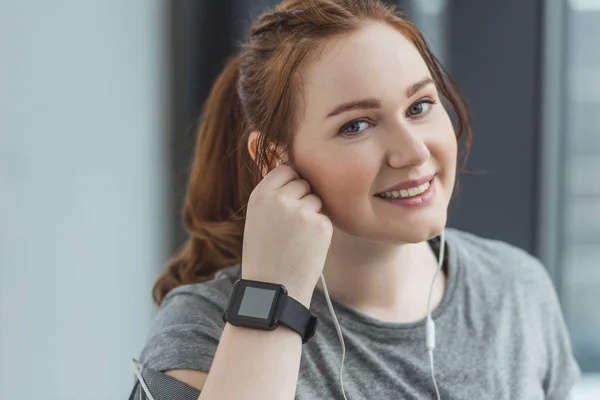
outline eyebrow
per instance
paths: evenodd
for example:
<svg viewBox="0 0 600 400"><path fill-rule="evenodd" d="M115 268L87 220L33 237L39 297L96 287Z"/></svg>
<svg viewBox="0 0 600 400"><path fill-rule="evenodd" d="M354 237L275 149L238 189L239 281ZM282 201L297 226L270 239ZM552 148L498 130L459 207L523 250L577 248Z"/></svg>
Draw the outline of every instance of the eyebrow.
<svg viewBox="0 0 600 400"><path fill-rule="evenodd" d="M431 84L435 84L435 81L430 77L426 77L406 88L405 92L405 96L408 98L413 96L425 87Z"/></svg>
<svg viewBox="0 0 600 400"><path fill-rule="evenodd" d="M338 106L326 116L328 117L332 117L345 112L358 109L374 109L381 108L381 100L374 98L368 98L344 103ZM426 77L411 85L405 89L405 96L408 98L413 96L422 89L427 86L436 82L430 77Z"/></svg>

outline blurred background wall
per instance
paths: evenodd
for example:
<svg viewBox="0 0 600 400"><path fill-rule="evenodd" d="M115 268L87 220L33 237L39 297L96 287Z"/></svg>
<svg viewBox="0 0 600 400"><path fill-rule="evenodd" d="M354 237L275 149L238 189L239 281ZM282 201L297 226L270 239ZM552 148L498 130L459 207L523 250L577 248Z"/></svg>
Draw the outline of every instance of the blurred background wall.
<svg viewBox="0 0 600 400"><path fill-rule="evenodd" d="M124 399L133 382L129 359L137 355L148 331L154 308L150 300L150 287L169 250L168 174L168 75L166 1L106 1L59 0L53 1L1 1L0 9L0 400L46 399L51 400Z"/></svg>
<svg viewBox="0 0 600 400"><path fill-rule="evenodd" d="M27 399L124 399L132 383L128 360L139 353L154 311L150 298L150 287L166 257L184 240L180 212L200 108L226 58L235 52L252 18L276 0L83 1L67 0L33 3L0 1L0 238L0 400ZM600 398L600 206L600 0L399 0L395 1L423 31L428 41L464 91L473 111L474 145L467 169L476 173L462 176L459 194L451 208L450 225L515 244L541 258L555 282L584 378L577 388L575 400Z"/></svg>

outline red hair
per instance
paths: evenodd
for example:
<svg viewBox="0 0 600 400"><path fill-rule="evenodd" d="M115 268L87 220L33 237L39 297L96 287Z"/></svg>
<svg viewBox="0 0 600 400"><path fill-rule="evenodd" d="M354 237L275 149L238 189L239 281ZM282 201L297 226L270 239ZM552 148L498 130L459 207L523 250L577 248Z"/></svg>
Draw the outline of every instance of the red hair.
<svg viewBox="0 0 600 400"><path fill-rule="evenodd" d="M179 285L202 282L211 279L217 270L240 262L241 258L246 206L251 192L260 180L262 166L266 165L272 145L280 146L292 155L293 135L301 107L298 100L300 84L298 74L300 66L315 56L325 43L333 38L355 32L369 22L385 23L395 28L414 44L425 61L441 95L456 116L455 133L458 141L464 135L464 159L470 148L471 130L467 105L456 85L429 48L420 31L393 7L376 0L289 0L281 3L274 10L262 14L250 29L249 38L237 56L229 60L213 86L202 113L184 208L184 224L190 238L169 261L153 287L153 299L159 305L168 292ZM253 131L261 132L257 152L257 161L252 160L247 149L249 134Z"/></svg>

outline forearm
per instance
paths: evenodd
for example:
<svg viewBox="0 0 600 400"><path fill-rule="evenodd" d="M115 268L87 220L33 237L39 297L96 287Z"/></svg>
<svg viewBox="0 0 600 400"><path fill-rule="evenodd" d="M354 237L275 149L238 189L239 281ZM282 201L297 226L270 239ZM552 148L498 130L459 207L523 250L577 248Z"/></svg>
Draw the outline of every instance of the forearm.
<svg viewBox="0 0 600 400"><path fill-rule="evenodd" d="M302 347L302 339L297 333L283 326L279 327L272 331L267 331L244 328L226 324L209 373L199 400L243 399L259 399L290 400L294 399L298 377ZM302 302L306 305L310 305L310 300L304 298Z"/></svg>

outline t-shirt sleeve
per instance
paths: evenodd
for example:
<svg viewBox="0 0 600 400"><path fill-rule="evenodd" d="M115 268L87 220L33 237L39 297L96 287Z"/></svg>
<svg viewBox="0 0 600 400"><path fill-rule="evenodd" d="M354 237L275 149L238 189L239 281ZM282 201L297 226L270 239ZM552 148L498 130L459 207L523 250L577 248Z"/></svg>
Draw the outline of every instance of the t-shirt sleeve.
<svg viewBox="0 0 600 400"><path fill-rule="evenodd" d="M548 363L543 383L547 400L562 400L567 399L575 384L579 380L581 372L573 354L570 338L555 288L545 268L540 264L541 273L539 290L542 318L544 322L545 338L548 355Z"/></svg>
<svg viewBox="0 0 600 400"><path fill-rule="evenodd" d="M147 367L159 371L163 371L171 369L191 369L205 372L209 372L224 326L222 316L228 300L227 296L221 291L207 285L195 285L188 287L184 286L173 290L165 299L155 318L146 343L139 360Z"/></svg>

